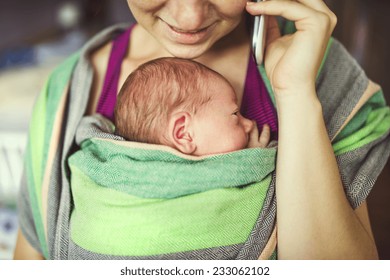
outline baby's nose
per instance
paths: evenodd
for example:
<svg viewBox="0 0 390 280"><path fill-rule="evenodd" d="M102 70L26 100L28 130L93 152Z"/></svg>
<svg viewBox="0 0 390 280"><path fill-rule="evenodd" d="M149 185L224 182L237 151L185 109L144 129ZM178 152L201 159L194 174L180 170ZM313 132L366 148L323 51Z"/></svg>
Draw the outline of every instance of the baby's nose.
<svg viewBox="0 0 390 280"><path fill-rule="evenodd" d="M242 117L242 123L244 127L246 133L249 133L253 128L254 124L252 120Z"/></svg>

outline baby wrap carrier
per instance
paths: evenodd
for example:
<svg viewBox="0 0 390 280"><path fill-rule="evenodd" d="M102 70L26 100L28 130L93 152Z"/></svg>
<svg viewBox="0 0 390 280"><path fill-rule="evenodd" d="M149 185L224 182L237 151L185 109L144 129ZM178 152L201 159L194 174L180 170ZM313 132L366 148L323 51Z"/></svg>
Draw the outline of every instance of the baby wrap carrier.
<svg viewBox="0 0 390 280"><path fill-rule="evenodd" d="M29 242L48 259L251 259L276 257L276 228L275 161L277 150L276 143L265 149L247 149L231 153L194 159L179 154L175 151L158 146L127 142L112 133L113 129L110 123L99 117L84 117L92 83L93 71L89 58L91 51L104 44L125 28L117 26L101 33L91 40L82 51L69 58L52 73L36 103L31 121L29 141L26 154L26 166L21 189L19 206L21 229ZM365 199L386 162L390 152L390 113L380 88L368 80L365 74L337 41L331 39L317 81L317 93L321 103L329 137L332 141L346 195L354 209ZM264 81L268 81L261 67Z"/></svg>
<svg viewBox="0 0 390 280"><path fill-rule="evenodd" d="M268 194L268 201L264 202L267 196L275 163L276 148L260 149L247 149L231 153L204 157L187 156L165 146L129 142L113 134L113 125L103 117L85 117L81 122L76 134L76 141L81 144L81 149L69 158L72 192L75 206L71 217L72 239L78 245L89 250L103 254L150 258L194 258L198 259L221 258L235 258L242 249L238 244L244 244L254 227L258 224L259 232L254 233L253 240L258 253L261 246L265 246L272 227L265 226L269 218L267 212L261 215L262 209L269 211L271 207L273 194Z"/></svg>

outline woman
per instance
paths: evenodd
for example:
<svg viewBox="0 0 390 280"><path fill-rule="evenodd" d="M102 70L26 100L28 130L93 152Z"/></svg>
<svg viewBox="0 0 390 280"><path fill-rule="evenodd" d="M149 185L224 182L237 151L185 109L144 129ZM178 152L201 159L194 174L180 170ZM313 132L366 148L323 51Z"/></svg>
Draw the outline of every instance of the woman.
<svg viewBox="0 0 390 280"><path fill-rule="evenodd" d="M107 87L116 92L130 72L142 63L159 57L170 56L192 59L202 63L225 76L235 88L239 105L246 106L245 98L248 63L250 59L250 41L245 20L245 11L252 15L280 16L294 22L297 30L294 34L281 37L275 18L269 18L265 68L273 92L278 116L278 131L276 125L271 126L274 136L278 133L278 147L276 175L278 259L377 259L377 253L368 215L365 199L389 154L388 108L382 120L387 126L373 139L366 134L365 143L346 145L346 139L365 124L347 126L354 116L361 116L366 104L376 104L383 109L385 105L372 99L380 90L378 86L361 77L362 73L353 62L344 63L347 58L333 54L335 48L341 48L336 42L329 48L329 39L336 24L336 17L321 0L273 1L250 3L246 1L198 0L191 1L171 0L146 1L128 0L129 7L138 23L131 31L131 39L125 52L113 85L106 82L112 59L112 40L114 31L108 31L84 49L83 55L93 65L93 78L88 66L77 64L72 80L86 80L85 91L91 93L81 107L80 116L68 115L60 121L64 133L53 127L51 139L61 139L61 150L56 146L43 153L32 149L31 156L39 164L47 159L42 172L26 171L27 182L31 179L42 194L36 199L22 198L22 204L28 204L34 212L34 200L42 201L40 211L42 220L27 215L28 210L21 210L23 228L36 227L36 231L20 230L14 258L68 258L69 246L66 239L68 229L62 230L64 225L69 225L69 217L60 213L69 213L71 206L61 203L65 196L70 202L70 193L66 187L70 176L68 168L49 164L50 159L59 157L66 159L73 151L72 145L74 137L72 122L78 122L86 107L86 115L97 111L110 117L110 109L105 109L101 94ZM330 74L338 69L355 69L340 74L354 78L331 85L322 72L323 58L328 51L330 56L324 66ZM55 122L61 110L68 111L77 102L70 96L67 107L63 104L47 114ZM45 133L45 129L38 126L29 137L37 139ZM56 220L45 209L51 209L53 204L58 204ZM51 169L60 168L61 174L53 180ZM55 190L48 193L45 189L49 180ZM77 82L73 81L69 92L77 90ZM40 119L38 107L32 118ZM49 82L47 92L57 85ZM368 161L376 161L375 166L367 165ZM61 249L55 248L58 243L64 244ZM337 68L336 62L346 67Z"/></svg>

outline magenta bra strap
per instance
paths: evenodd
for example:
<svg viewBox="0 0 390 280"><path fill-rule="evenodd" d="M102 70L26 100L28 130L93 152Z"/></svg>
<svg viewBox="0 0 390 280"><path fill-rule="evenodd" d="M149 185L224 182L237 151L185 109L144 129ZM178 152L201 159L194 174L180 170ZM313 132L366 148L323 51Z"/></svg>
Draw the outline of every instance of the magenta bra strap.
<svg viewBox="0 0 390 280"><path fill-rule="evenodd" d="M118 90L118 85L120 74L122 62L126 55L128 48L129 41L130 35L134 25L133 25L124 32L120 34L115 38L113 42L109 59L105 76L103 87L97 107L97 112L113 121L114 115L114 110L116 102Z"/></svg>
<svg viewBox="0 0 390 280"><path fill-rule="evenodd" d="M278 129L277 114L275 109L262 78L257 67L252 55L250 55L250 60L249 60L247 73L241 107L241 114L245 117L256 121L260 132L263 124L269 124L271 131L271 139L276 140L278 137Z"/></svg>

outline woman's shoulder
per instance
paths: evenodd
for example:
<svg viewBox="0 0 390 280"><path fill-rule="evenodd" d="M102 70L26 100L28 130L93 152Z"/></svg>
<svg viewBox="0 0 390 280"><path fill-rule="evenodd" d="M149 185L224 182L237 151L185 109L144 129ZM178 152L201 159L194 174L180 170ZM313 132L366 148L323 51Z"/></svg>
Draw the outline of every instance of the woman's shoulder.
<svg viewBox="0 0 390 280"><path fill-rule="evenodd" d="M131 24L127 23L125 24L118 24L107 28L101 31L95 35L88 41L84 47L83 51L88 54L93 64L98 68L102 67L105 69L108 58L111 48L112 44L112 40L119 34L130 28Z"/></svg>
<svg viewBox="0 0 390 280"><path fill-rule="evenodd" d="M95 74L103 73L107 66L109 56L111 51L112 45L112 41L110 40L98 48L92 51L90 55L90 60L95 72Z"/></svg>
<svg viewBox="0 0 390 280"><path fill-rule="evenodd" d="M75 61L85 60L92 63L92 65L97 67L98 69L101 68L105 69L106 66L105 63L109 56L113 40L116 36L124 31L130 27L130 24L119 24L106 28L91 37L83 46L83 47L71 55L57 66L52 73L53 76L57 72L61 72L64 68L68 68L70 64L74 64Z"/></svg>

